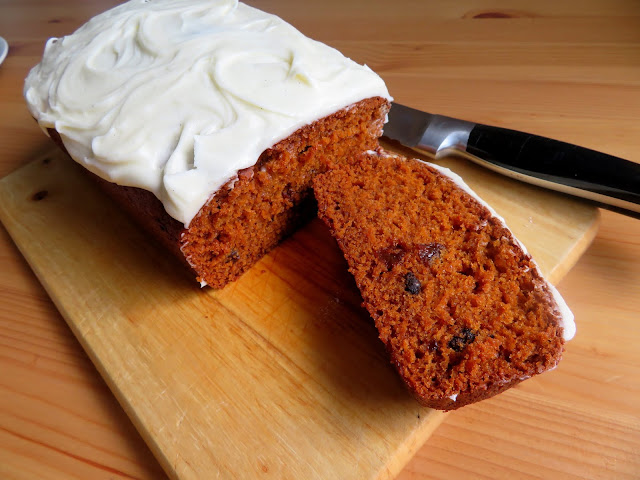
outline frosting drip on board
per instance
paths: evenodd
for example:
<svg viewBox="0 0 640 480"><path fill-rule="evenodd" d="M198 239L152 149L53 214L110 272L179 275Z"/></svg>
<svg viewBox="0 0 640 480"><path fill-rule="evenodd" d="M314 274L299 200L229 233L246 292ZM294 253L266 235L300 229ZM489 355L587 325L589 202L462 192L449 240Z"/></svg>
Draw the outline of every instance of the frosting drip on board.
<svg viewBox="0 0 640 480"><path fill-rule="evenodd" d="M170 215L187 226L200 209L221 186L236 177L237 171L254 165L262 152L303 126L361 100L378 95L391 100L383 80L368 67L357 64L333 48L310 39L279 18L233 0L132 0L91 19L72 35L48 40L41 63L32 69L25 82L24 93L30 111L43 129L55 128L71 156L96 175L117 184L142 188L154 192Z"/></svg>

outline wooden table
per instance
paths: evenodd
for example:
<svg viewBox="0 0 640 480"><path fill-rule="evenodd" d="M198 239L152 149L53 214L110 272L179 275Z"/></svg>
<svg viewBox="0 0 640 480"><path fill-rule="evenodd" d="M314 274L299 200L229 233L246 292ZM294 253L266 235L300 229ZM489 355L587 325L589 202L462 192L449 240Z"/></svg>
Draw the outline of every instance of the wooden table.
<svg viewBox="0 0 640 480"><path fill-rule="evenodd" d="M439 113L539 133L640 162L640 10L635 1L507 2L497 2L343 1L253 0L248 3L284 17L308 35L332 45L382 74L397 101ZM640 221L603 211L601 228L592 246L558 286L577 317L578 332L558 370L529 381L499 397L451 413L399 476L404 479L456 478L640 478ZM100 377L3 227L0 242L0 473L1 479L65 478L119 478L162 479L165 475ZM22 99L22 82L30 67L38 61L46 38L71 32L91 16L117 3L113 0L0 0L0 34L10 42L10 54L0 68L0 177L5 176L51 147L29 115Z"/></svg>

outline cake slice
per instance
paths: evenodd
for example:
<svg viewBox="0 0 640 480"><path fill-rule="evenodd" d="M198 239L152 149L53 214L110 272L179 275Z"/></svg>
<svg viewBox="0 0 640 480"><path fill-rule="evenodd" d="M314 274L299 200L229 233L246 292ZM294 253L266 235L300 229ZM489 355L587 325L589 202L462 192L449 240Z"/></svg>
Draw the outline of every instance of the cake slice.
<svg viewBox="0 0 640 480"><path fill-rule="evenodd" d="M362 296L364 306L372 317L393 363L409 389L423 405L437 409L450 410L493 396L532 376L554 368L560 360L564 342L574 334L573 316L554 287L547 282L526 250L514 237L501 218L450 171L418 160L394 156L379 150L365 153L351 165L335 169L314 178L314 193L318 203L318 215L326 223L344 254Z"/></svg>

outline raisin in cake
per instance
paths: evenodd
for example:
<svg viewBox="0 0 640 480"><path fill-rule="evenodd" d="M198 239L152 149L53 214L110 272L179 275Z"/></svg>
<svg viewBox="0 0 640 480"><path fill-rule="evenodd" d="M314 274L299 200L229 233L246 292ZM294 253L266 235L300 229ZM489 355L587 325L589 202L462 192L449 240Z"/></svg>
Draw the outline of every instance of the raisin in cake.
<svg viewBox="0 0 640 480"><path fill-rule="evenodd" d="M372 316L393 363L411 392L426 406L448 411L494 395L532 376L554 368L560 359L564 342L574 334L573 317L554 287L545 281L532 258L507 228L503 220L450 171L416 160L390 155L379 150L365 154L352 165L330 171L314 178L314 192L318 202L319 215L328 226L343 252L363 298L363 304Z"/></svg>
<svg viewBox="0 0 640 480"><path fill-rule="evenodd" d="M42 61L29 73L23 90L31 113L47 133L80 164L101 179L99 183L157 237L195 269L198 280L218 289L235 279L313 212L310 179L331 165L376 146L391 99L382 79L367 67L355 63L332 48L307 38L283 20L233 0L131 0L90 20L72 35L48 40Z"/></svg>

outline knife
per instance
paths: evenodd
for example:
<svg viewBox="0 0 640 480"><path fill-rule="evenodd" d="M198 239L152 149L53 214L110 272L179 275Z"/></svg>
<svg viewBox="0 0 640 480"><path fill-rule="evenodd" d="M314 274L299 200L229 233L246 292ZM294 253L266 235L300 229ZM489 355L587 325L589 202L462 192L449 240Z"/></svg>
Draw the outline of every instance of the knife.
<svg viewBox="0 0 640 480"><path fill-rule="evenodd" d="M404 145L437 157L455 150L474 162L501 174L535 185L588 199L602 207L640 219L640 164L593 150L544 137L522 132L428 113L393 102L382 135Z"/></svg>

